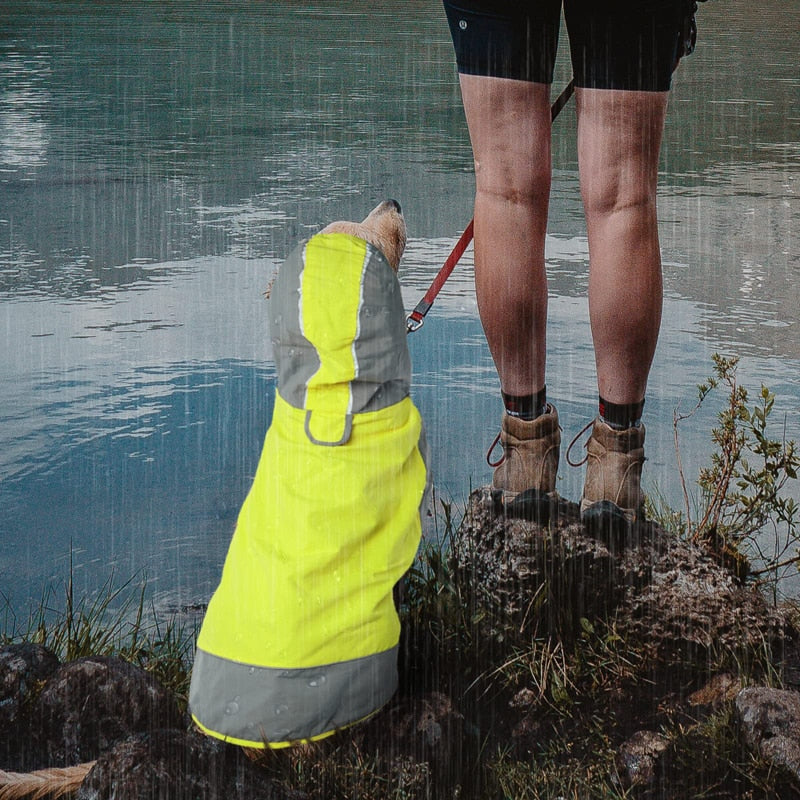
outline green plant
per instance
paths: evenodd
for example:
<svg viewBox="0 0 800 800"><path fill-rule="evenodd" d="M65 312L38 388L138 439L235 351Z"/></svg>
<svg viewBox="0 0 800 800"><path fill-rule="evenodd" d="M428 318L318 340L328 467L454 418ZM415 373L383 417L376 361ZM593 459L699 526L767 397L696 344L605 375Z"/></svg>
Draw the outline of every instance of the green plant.
<svg viewBox="0 0 800 800"><path fill-rule="evenodd" d="M738 732L733 703L727 703L707 716L693 722L686 720L670 724L667 734L670 740L670 763L665 776L673 796L699 798L759 798L765 800L780 800L797 797L798 785L795 776L789 771L780 770L746 746Z"/></svg>
<svg viewBox="0 0 800 800"><path fill-rule="evenodd" d="M551 637L546 638L533 638L526 647L516 649L507 660L482 677L488 682L498 680L508 686L521 691L525 704L545 707L559 715L569 715L572 707L577 689L570 675L570 663L562 643Z"/></svg>
<svg viewBox="0 0 800 800"><path fill-rule="evenodd" d="M680 476L684 499L685 529L688 537L719 557L735 566L740 575L747 571L746 557L752 553L764 561L764 568L752 574L756 576L776 572L781 568L800 562L797 552L787 559L786 554L798 541L798 507L794 500L783 493L788 481L796 479L800 461L795 442L784 437L774 439L767 430L769 419L774 409L775 396L763 383L755 401L751 404L748 392L737 380L738 357L727 358L713 354L714 374L698 388L698 401L689 413L674 412L673 427ZM727 392L726 403L717 416L718 422L711 432L711 439L714 446L709 465L701 469L697 481L701 493L693 512L680 455L678 427L680 423L694 415L712 391L722 386ZM777 538L775 552L765 555L755 536L770 524L774 526Z"/></svg>
<svg viewBox="0 0 800 800"><path fill-rule="evenodd" d="M22 641L40 644L49 649L65 662L88 656L117 656L153 673L166 688L173 691L181 704L186 705L195 631L186 629L172 620L160 621L154 609L147 610L145 580L138 585L133 577L116 587L113 573L98 591L90 596L75 597L71 566L65 587L63 601L59 602L52 587L46 587L37 606L31 610L25 625L20 625L8 602L0 635L0 644Z"/></svg>
<svg viewBox="0 0 800 800"><path fill-rule="evenodd" d="M453 563L454 555L454 524L451 503L439 499L444 526L439 528L439 514L435 517L436 526L433 536L422 541L417 558L404 578L401 614L404 625L423 627L441 650L447 645L459 649L470 646L473 626ZM433 499L436 506L436 495L434 490Z"/></svg>

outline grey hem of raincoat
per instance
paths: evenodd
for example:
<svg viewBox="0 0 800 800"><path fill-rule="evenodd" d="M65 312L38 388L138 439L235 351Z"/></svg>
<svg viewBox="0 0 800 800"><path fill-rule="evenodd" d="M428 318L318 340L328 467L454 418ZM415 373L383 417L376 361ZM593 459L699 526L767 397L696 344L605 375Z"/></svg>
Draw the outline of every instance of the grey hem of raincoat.
<svg viewBox="0 0 800 800"><path fill-rule="evenodd" d="M189 701L191 714L204 729L220 737L259 745L280 744L319 737L367 718L390 700L398 685L397 646L389 650L361 658L318 667L291 669L261 667L233 661L213 655L198 648L193 667Z"/></svg>

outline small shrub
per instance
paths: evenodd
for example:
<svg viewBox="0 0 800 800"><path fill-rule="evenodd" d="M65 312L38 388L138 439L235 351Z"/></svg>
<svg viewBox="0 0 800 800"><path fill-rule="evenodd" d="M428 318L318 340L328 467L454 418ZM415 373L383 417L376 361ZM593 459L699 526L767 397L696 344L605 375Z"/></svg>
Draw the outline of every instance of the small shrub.
<svg viewBox="0 0 800 800"><path fill-rule="evenodd" d="M749 393L737 380L738 357L726 358L714 353L714 374L698 388L698 401L692 410L685 414L674 411L674 434L684 501L684 523L686 535L733 568L737 574L744 576L749 570L748 557L755 556L764 563L763 568L749 574L755 577L767 574L775 576L780 569L800 563L800 556L796 550L799 538L797 503L783 492L788 481L797 479L800 458L794 441L773 437L766 429L774 408L775 396L763 383L755 401L751 403ZM720 387L725 388L727 395L725 405L717 415L718 423L712 430L711 439L715 449L711 453L710 464L700 470L697 482L701 494L696 504L698 511L693 514L680 457L678 424L695 414L712 391ZM771 524L777 533L775 551L765 555L756 536ZM794 546L795 552L787 559L787 554Z"/></svg>

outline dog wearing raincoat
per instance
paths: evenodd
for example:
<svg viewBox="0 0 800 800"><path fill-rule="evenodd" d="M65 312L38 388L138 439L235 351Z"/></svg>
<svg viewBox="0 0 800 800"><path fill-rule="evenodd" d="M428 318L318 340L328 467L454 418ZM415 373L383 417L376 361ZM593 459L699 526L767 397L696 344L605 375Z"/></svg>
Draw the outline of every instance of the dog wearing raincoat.
<svg viewBox="0 0 800 800"><path fill-rule="evenodd" d="M274 410L253 484L241 509L218 587L211 599L198 638L190 691L190 709L195 723L209 735L250 748L279 747L316 740L369 717L387 703L398 686L397 656L400 628L392 590L413 562L421 536L421 518L427 487L426 446L421 418L409 395L411 371L400 287L395 273L406 242L406 228L399 204L392 200L379 204L361 223L335 222L302 244L283 262L270 294L270 330L278 379Z"/></svg>

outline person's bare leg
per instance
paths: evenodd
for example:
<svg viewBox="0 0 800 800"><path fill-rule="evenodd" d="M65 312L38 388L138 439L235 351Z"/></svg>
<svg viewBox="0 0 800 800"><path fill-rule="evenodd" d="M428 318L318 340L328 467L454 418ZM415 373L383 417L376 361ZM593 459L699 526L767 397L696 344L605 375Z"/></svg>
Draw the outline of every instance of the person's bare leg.
<svg viewBox="0 0 800 800"><path fill-rule="evenodd" d="M587 222L590 256L589 307L596 362L599 394L612 404L630 404L643 400L660 327L662 300L662 277L656 213L656 192L659 152L667 103L668 93L593 89L578 89L576 93L578 116L578 146L581 187Z"/></svg>
<svg viewBox="0 0 800 800"><path fill-rule="evenodd" d="M475 216L475 279L479 313L504 392L513 395L534 394L544 387L547 302L547 286L544 263L544 248L550 185L550 134L549 85L523 81L461 74L460 78L463 100L475 161L476 185Z"/></svg>

